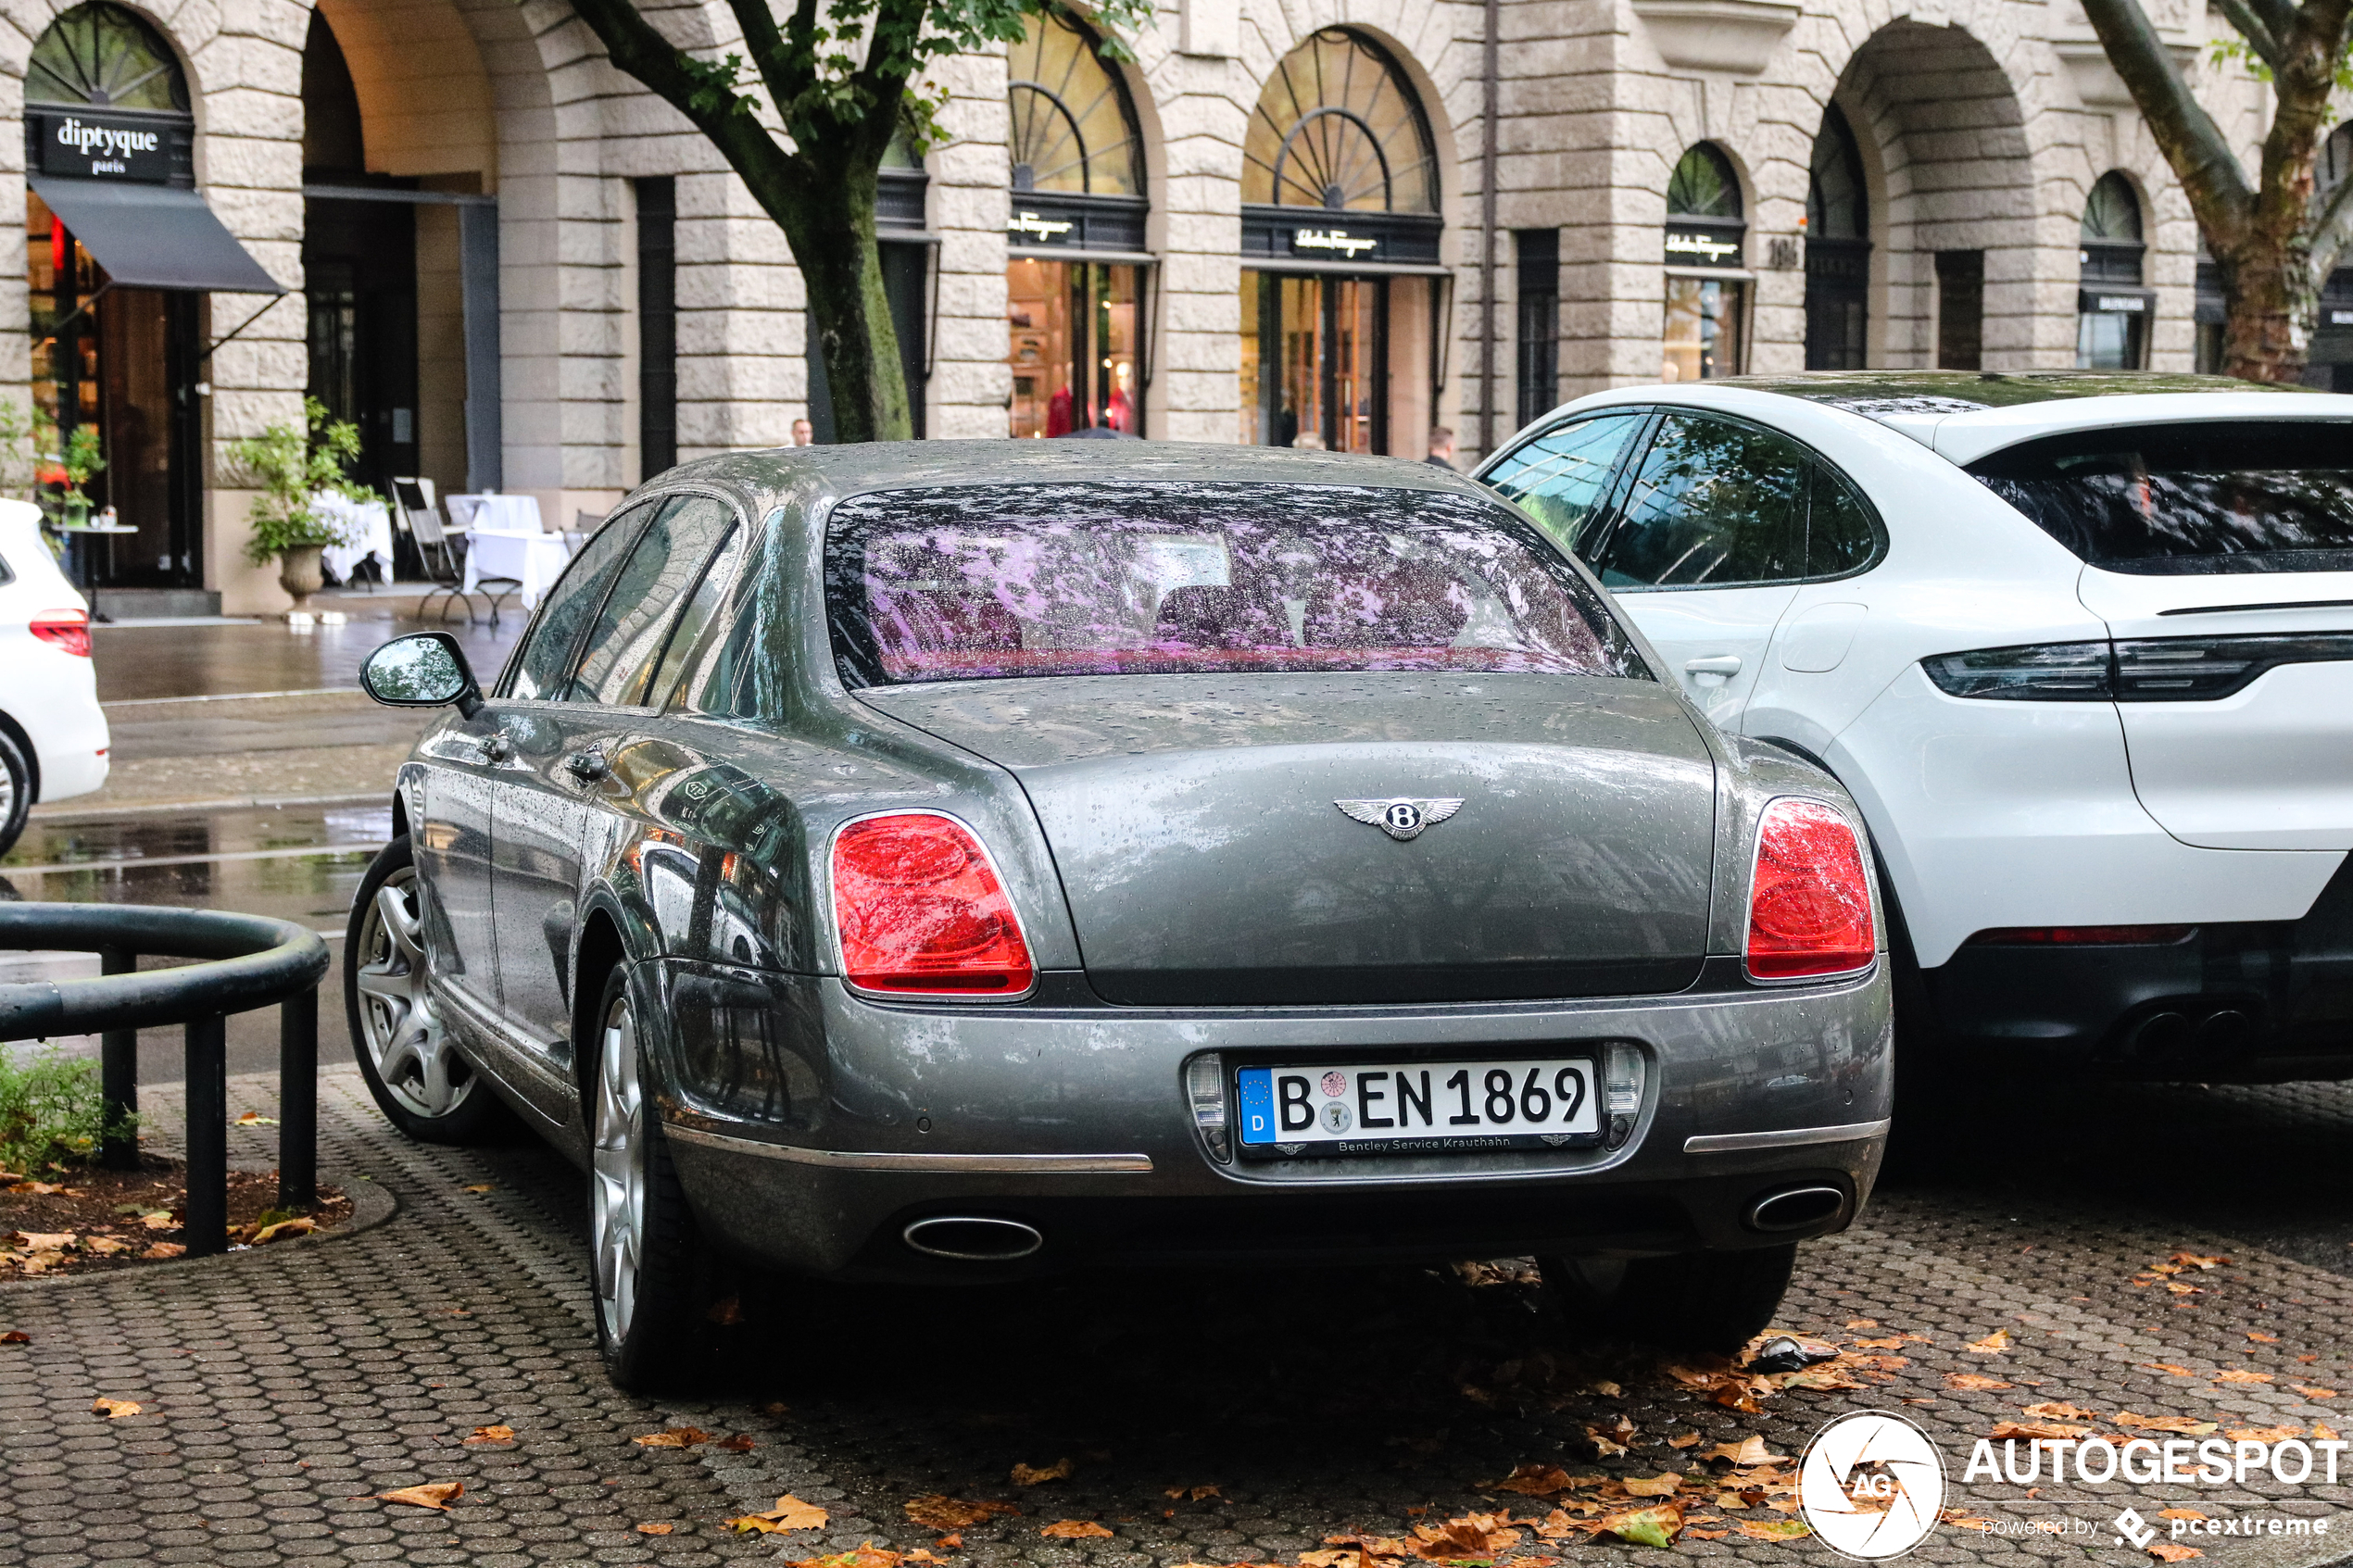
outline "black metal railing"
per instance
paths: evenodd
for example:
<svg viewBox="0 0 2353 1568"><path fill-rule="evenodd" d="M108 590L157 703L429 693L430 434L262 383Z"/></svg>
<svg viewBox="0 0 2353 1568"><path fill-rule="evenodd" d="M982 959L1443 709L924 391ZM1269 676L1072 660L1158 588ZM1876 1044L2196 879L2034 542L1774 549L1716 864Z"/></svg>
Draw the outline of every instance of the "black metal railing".
<svg viewBox="0 0 2353 1568"><path fill-rule="evenodd" d="M185 1245L188 1256L220 1254L227 1249L227 1160L226 1017L274 1004L280 1008L279 1208L308 1209L316 1203L318 985L331 964L319 934L296 922L243 914L159 907L0 902L0 949L96 952L103 971L98 977L0 984L0 1043L97 1033L102 1040L101 1083L108 1131L100 1160L111 1169L136 1169L136 1137L120 1131L122 1117L137 1110L137 1030L170 1024L184 1025L187 1187ZM199 960L173 967L138 970L143 955Z"/></svg>

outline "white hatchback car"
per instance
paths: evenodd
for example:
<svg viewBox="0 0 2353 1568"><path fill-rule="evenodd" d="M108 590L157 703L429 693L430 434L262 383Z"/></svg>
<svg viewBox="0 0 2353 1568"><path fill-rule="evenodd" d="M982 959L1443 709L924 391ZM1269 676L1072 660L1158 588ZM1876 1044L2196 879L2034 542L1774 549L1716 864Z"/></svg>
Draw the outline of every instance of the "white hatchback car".
<svg viewBox="0 0 2353 1568"><path fill-rule="evenodd" d="M1954 1066L1987 1065L2006 1047L2045 1064L2249 1082L2353 1075L2353 398L2202 377L2082 373L1836 372L1618 390L1573 401L1516 435L1479 472L1591 566L1699 703L1724 729L1774 742L1832 771L1861 805L1891 888L1901 1030Z"/></svg>
<svg viewBox="0 0 2353 1568"><path fill-rule="evenodd" d="M63 799L100 789L108 775L110 735L97 698L86 604L65 577L40 535L38 508L24 501L0 498L0 850L3 854L16 842L33 802Z"/></svg>

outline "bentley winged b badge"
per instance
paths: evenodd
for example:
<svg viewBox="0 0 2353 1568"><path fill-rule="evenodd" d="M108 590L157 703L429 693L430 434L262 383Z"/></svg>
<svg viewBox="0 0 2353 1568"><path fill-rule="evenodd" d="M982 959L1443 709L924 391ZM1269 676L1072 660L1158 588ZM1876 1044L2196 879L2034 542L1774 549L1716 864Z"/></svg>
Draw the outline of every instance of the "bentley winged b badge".
<svg viewBox="0 0 2353 1568"><path fill-rule="evenodd" d="M1417 799L1403 797L1381 799L1338 799L1333 804L1353 820L1379 827L1394 840L1403 841L1413 839L1432 824L1444 822L1457 812L1465 803L1463 798Z"/></svg>

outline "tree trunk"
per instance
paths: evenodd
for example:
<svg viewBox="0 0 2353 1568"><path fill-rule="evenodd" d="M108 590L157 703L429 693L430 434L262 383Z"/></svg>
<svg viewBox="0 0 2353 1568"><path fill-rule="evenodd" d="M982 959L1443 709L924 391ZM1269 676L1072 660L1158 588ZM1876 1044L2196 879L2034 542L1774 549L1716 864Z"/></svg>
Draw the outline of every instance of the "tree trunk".
<svg viewBox="0 0 2353 1568"><path fill-rule="evenodd" d="M2222 373L2249 381L2294 383L2301 378L2317 320L2319 300L2305 236L2298 234L2282 245L2259 231L2250 233L2233 257L2220 258L2226 306Z"/></svg>
<svg viewBox="0 0 2353 1568"><path fill-rule="evenodd" d="M804 151L810 177L753 193L781 227L802 275L806 298L805 319L824 368L837 443L912 439L911 403L896 333L884 288L874 220L879 182L875 162L844 148Z"/></svg>

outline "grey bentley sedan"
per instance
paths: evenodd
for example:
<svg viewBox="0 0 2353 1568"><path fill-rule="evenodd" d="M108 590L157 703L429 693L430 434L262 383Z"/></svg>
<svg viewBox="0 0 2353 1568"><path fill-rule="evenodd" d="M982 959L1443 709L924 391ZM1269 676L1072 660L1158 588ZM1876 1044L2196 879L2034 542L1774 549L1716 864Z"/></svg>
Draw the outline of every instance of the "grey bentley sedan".
<svg viewBox="0 0 2353 1568"><path fill-rule="evenodd" d="M1080 446L994 443L883 445L732 456L682 466L644 488L585 543L487 689L445 633L404 636L372 655L364 680L379 701L453 708L399 771L394 833L354 905L345 985L361 1068L384 1112L416 1138L460 1143L516 1114L587 1169L599 1340L617 1382L646 1386L685 1336L713 1256L837 1279L973 1283L1086 1263L1176 1266L1538 1257L1560 1331L1729 1348L1769 1323L1802 1241L1851 1223L1877 1174L1891 1096L1889 985L1869 848L1853 803L1826 773L1708 725L1590 576L1522 513L1436 467L1339 455L1134 443Z"/></svg>

